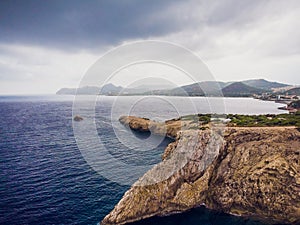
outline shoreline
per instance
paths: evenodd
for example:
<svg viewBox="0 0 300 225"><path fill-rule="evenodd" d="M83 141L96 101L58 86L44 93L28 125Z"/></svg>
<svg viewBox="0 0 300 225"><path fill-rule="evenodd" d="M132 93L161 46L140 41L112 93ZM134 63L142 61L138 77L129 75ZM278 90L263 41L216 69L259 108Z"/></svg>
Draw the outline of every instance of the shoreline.
<svg viewBox="0 0 300 225"><path fill-rule="evenodd" d="M155 216L164 216L178 212L184 212L203 204L209 209L245 217L254 218L274 223L298 224L300 216L300 201L297 195L297 185L300 181L296 171L300 170L297 160L299 154L300 140L300 134L295 126L251 127L236 127L224 127L223 138L221 137L217 127L204 130L177 130L175 141L169 144L162 157L162 162L153 167L128 190L112 212L105 217L101 223L102 225L123 224ZM177 172L163 180L145 185L150 179L160 177L165 173L168 163L184 152L193 160L179 168ZM119 121L132 130L144 132L153 129L149 120L135 117L122 117ZM174 134L174 130L170 127L173 121L173 129L178 129L178 120L171 120L155 125L155 129L159 130L159 126L166 126L166 134ZM285 203L279 203L276 196L280 196ZM289 186L285 187L281 184L289 182ZM264 193L259 199L259 193ZM272 186L268 185L272 180ZM210 142L211 137L214 141Z"/></svg>

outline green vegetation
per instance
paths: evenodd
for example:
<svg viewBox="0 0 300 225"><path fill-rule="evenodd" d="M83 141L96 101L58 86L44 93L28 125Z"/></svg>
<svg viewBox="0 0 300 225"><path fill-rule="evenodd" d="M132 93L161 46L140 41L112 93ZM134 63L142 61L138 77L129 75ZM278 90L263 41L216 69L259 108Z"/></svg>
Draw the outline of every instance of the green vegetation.
<svg viewBox="0 0 300 225"><path fill-rule="evenodd" d="M228 126L254 127L258 127L279 126L293 126L300 127L300 111L294 114L280 114L276 115L272 114L260 115L246 115L232 114L226 115L210 114L206 114L188 115L178 118L183 121L189 121L196 124L203 125L207 124L212 121L217 122L226 122Z"/></svg>
<svg viewBox="0 0 300 225"><path fill-rule="evenodd" d="M188 115L180 117L180 120L185 121L191 121L191 123L195 123L205 125L203 124L207 124L211 121L212 115L213 114L198 114L194 115Z"/></svg>
<svg viewBox="0 0 300 225"><path fill-rule="evenodd" d="M227 116L230 119L229 126L244 126L249 127L270 126L295 126L300 127L300 113L298 112L295 114L283 114L275 115L271 114L263 115L233 115L231 114Z"/></svg>

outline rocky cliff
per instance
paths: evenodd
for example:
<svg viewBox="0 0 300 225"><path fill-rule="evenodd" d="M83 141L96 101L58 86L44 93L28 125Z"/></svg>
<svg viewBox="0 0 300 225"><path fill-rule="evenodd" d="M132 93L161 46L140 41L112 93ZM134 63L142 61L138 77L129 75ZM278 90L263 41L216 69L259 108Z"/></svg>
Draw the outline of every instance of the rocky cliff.
<svg viewBox="0 0 300 225"><path fill-rule="evenodd" d="M170 126L165 133L170 136L177 132L176 140L168 146L163 155L163 161L155 166L142 177L126 192L121 200L110 213L104 219L101 223L102 225L117 224L124 224L157 215L161 216L184 211L202 205L209 208L237 215L253 217L273 223L281 223L300 224L300 133L294 128L281 127L263 128L226 128L223 133L218 130L211 129L207 130L196 130L186 129L179 132L179 128L170 124L179 122L168 122ZM129 125L132 129L145 131L149 130L150 121L145 119L136 120L132 117L123 117L120 122Z"/></svg>
<svg viewBox="0 0 300 225"><path fill-rule="evenodd" d="M164 122L160 122L152 121L146 118L141 118L133 116L121 116L119 120L122 124L126 126L135 131L142 132L149 132L153 133L157 135L163 135L172 138L176 138L177 134L181 129L189 127L190 121L182 121L178 119L168 120Z"/></svg>

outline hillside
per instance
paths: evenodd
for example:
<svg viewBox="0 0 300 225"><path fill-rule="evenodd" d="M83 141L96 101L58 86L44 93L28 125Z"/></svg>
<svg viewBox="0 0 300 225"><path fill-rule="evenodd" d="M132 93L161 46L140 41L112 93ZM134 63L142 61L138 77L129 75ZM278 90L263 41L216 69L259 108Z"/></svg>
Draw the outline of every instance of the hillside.
<svg viewBox="0 0 300 225"><path fill-rule="evenodd" d="M87 86L79 88L63 88L56 92L56 94L61 95L73 95L77 94L82 95L96 95L100 94L107 95L114 95L119 93L123 88L119 86L118 87L110 83L105 85L101 88L102 87L92 86Z"/></svg>
<svg viewBox="0 0 300 225"><path fill-rule="evenodd" d="M58 95L74 95L76 94L76 90L78 89L75 88L63 88L59 89L56 93Z"/></svg>
<svg viewBox="0 0 300 225"><path fill-rule="evenodd" d="M63 88L59 90L56 94L60 94L75 95L77 89L77 94L85 95L95 95L99 94L100 89L102 95L155 95L178 96L222 96L222 90L223 92L223 96L228 97L247 97L251 96L255 94L259 95L263 93L272 91L273 93L277 89L281 89L290 86L282 83L268 81L263 79L254 79L252 80L247 80L239 82L231 82L209 81L204 81L174 88L165 89L161 84L151 85L146 83L142 85L132 88L123 87L112 84L105 84L102 88L95 86L88 86L76 89L77 88ZM286 93L300 95L300 88L293 88Z"/></svg>
<svg viewBox="0 0 300 225"><path fill-rule="evenodd" d="M110 83L105 85L101 88L100 94L105 95L116 95L121 91L122 91L123 88L120 86L116 86Z"/></svg>
<svg viewBox="0 0 300 225"><path fill-rule="evenodd" d="M300 87L296 87L298 88L293 88L285 92L284 93L284 94L289 95L295 95L300 96Z"/></svg>
<svg viewBox="0 0 300 225"><path fill-rule="evenodd" d="M230 82L210 81L206 81L192 84L183 86L169 90L162 90L164 91L159 90L145 93L148 94L169 95L180 96L219 96L221 91L223 92L223 96L228 97L248 97L254 94L261 94L265 92L269 91L274 88L280 88L289 86L289 85L281 83L268 81L263 79L252 79L254 80L249 80L238 82Z"/></svg>
<svg viewBox="0 0 300 225"><path fill-rule="evenodd" d="M78 88L63 88L57 91L56 94L61 95L73 95L77 94L82 95L95 95L99 93L100 88L95 86L84 86L86 87Z"/></svg>
<svg viewBox="0 0 300 225"><path fill-rule="evenodd" d="M204 82L195 83L188 85L186 85L179 87L167 90L158 90L150 92L146 92L145 94L156 94L160 95L181 96L219 96L222 88L226 86L227 83L223 82L213 81L202 81Z"/></svg>
<svg viewBox="0 0 300 225"><path fill-rule="evenodd" d="M268 81L264 79L253 79L249 80L241 81L245 84L249 86L261 89L270 90L276 88L280 88L290 86L290 85L282 83Z"/></svg>
<svg viewBox="0 0 300 225"><path fill-rule="evenodd" d="M201 93L206 96L214 96L219 95L222 89L223 88L227 85L226 84L225 82L211 81L206 81L198 83L197 83L181 87L183 90L191 96L200 94ZM195 91L196 89L196 93Z"/></svg>
<svg viewBox="0 0 300 225"><path fill-rule="evenodd" d="M253 95L254 94L260 94L264 92L265 92L265 90L256 88L245 84L242 82L236 82L227 86L222 89L223 95L226 97L249 97Z"/></svg>

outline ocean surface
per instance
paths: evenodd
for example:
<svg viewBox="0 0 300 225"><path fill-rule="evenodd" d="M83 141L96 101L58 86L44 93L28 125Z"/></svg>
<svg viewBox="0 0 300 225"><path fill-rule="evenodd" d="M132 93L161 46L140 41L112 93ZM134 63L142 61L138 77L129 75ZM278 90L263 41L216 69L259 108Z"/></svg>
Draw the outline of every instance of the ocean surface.
<svg viewBox="0 0 300 225"><path fill-rule="evenodd" d="M209 99L203 98L169 97L101 97L96 101L94 108L90 108L91 104L85 104L92 100L87 95L77 98L77 109L73 108L73 96L54 96L0 96L0 225L7 225L29 224L46 225L51 224L60 225L64 224L77 225L91 224L95 225L105 217L112 209L129 187L125 180L133 181L150 167L161 161L160 157L170 140L166 139L150 139L146 136L134 134L118 123L119 116L129 114L160 120L170 119L181 115L195 113L239 113L243 114L284 113L276 108L282 105L246 98ZM153 218L135 223L142 225L148 224L163 225L218 225L261 224L259 222L216 212L201 207L185 213L161 218ZM96 152L99 140L112 158L131 168L142 168L140 172L124 178L124 171L115 166L108 170L105 164L93 164L89 157L90 152ZM96 133L99 139L90 139L74 130L77 125L82 130L89 121L94 121ZM74 112L83 116L84 120L80 122L73 122ZM102 161L96 157L94 161Z"/></svg>

